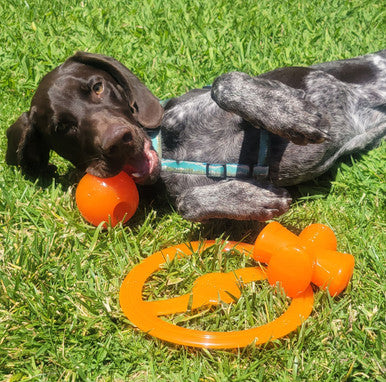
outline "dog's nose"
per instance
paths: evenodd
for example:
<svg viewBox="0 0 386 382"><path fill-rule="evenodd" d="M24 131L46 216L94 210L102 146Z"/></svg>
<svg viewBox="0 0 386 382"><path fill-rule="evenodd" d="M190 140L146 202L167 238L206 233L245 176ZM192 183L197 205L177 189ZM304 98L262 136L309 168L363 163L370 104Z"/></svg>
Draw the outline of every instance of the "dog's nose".
<svg viewBox="0 0 386 382"><path fill-rule="evenodd" d="M129 146L133 140L132 132L126 128L115 128L106 132L103 137L101 144L101 148L105 153L113 155L122 148Z"/></svg>

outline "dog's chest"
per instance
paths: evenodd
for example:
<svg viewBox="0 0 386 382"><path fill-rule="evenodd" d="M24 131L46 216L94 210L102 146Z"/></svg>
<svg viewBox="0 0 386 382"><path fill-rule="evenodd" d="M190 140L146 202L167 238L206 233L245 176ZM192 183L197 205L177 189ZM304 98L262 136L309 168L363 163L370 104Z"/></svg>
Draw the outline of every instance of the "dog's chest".
<svg viewBox="0 0 386 382"><path fill-rule="evenodd" d="M260 131L235 114L224 111L213 101L209 92L193 96L189 99L175 105L166 111L162 126L162 140L163 156L170 159L179 160L201 161L215 163L232 163L253 164L257 162L259 147L259 141Z"/></svg>

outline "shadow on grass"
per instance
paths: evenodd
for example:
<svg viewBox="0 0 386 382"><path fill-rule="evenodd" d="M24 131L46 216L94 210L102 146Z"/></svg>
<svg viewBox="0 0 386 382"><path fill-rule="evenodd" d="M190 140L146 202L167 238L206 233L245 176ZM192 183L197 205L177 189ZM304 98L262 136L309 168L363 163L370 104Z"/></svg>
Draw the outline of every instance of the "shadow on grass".
<svg viewBox="0 0 386 382"><path fill-rule="evenodd" d="M56 165L51 165L47 171L37 177L33 175L27 173L21 172L22 177L28 182L35 183L39 187L43 189L47 188L51 186L53 181L55 181L55 184L59 185L64 192L67 192L69 188L75 185L79 182L83 175L82 173L70 165L69 164L62 173L57 171Z"/></svg>

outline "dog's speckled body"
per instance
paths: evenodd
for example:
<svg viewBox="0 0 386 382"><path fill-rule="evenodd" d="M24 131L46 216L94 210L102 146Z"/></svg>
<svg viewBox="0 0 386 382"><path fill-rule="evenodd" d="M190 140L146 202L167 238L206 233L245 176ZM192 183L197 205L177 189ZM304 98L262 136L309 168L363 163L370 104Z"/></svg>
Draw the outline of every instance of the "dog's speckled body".
<svg viewBox="0 0 386 382"><path fill-rule="evenodd" d="M177 208L188 220L201 221L213 218L227 218L241 220L268 220L287 211L290 203L289 193L282 187L299 183L318 176L330 168L341 156L375 146L386 134L386 50L356 58L304 67L283 68L254 77L238 72L223 74L215 80L211 89L194 90L167 103L161 124L163 157L170 159L219 163L255 164L257 160L260 129L270 131L269 178L264 181L252 179L215 179L199 175L160 173L168 189L176 199ZM159 175L160 163L142 127L154 128L160 120L163 111L148 90L121 63L104 56L79 53L45 77L37 90L28 113L24 113L8 131L8 144L7 161L11 164L21 164L26 171L38 174L48 168L48 151L52 148L77 167L99 176L111 176L122 170L132 174L139 184L152 183ZM70 93L71 102L66 98Z"/></svg>

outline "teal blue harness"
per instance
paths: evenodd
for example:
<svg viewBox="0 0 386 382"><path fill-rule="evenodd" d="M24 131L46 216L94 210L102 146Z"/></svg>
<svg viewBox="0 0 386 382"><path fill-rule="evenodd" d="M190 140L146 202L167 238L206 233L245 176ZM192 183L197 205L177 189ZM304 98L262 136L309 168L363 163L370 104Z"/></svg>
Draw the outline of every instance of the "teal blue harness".
<svg viewBox="0 0 386 382"><path fill-rule="evenodd" d="M203 175L215 178L248 178L263 179L267 177L269 169L267 162L269 142L268 132L262 129L261 130L259 146L258 160L256 164L252 165L240 164L236 163L216 164L192 161L166 159L162 158L161 132L160 128L147 131L147 132L151 139L153 147L161 160L161 167L162 171L186 174Z"/></svg>
<svg viewBox="0 0 386 382"><path fill-rule="evenodd" d="M269 142L269 135L267 131L263 129L260 129L260 136L258 158L257 163L252 165L233 163L219 163L213 164L204 162L164 159L162 155L161 128L146 130L151 139L153 147L161 160L161 170L165 172L169 172L185 174L202 175L213 178L246 178L263 179L267 178L269 170L268 162ZM161 101L163 107L166 101Z"/></svg>

